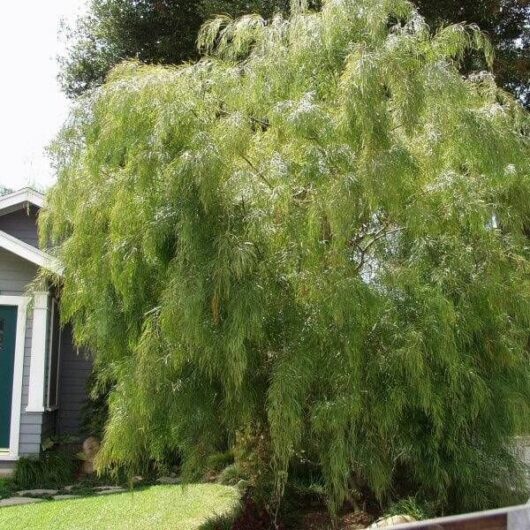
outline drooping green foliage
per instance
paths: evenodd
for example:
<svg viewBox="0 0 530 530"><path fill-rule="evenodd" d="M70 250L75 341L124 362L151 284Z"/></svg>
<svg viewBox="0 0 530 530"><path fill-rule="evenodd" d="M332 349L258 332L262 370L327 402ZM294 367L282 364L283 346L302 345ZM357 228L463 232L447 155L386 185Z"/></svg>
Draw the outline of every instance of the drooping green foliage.
<svg viewBox="0 0 530 530"><path fill-rule="evenodd" d="M522 475L508 448L514 433L524 428L530 401L529 325L530 301L528 234L530 223L529 115L485 73L461 77L458 64L469 48L482 50L491 64L491 47L476 27L449 26L432 36L410 3L403 0L328 0L319 14L296 5L290 20L277 16L267 25L258 16L215 20L204 27L198 40L206 57L197 64L173 68L125 64L114 70L105 86L81 102L54 146L59 176L42 219L42 240L55 245L65 266L62 317L73 322L76 339L94 350L100 382L117 381L110 398L110 417L99 465L135 467L147 457L160 458L170 450L180 451L189 477L239 432L258 432L261 462L269 449L278 498L282 495L293 456L301 452L321 467L331 510L336 509L353 488L372 491L384 502L397 494L412 495L451 511L487 507L512 500Z"/></svg>

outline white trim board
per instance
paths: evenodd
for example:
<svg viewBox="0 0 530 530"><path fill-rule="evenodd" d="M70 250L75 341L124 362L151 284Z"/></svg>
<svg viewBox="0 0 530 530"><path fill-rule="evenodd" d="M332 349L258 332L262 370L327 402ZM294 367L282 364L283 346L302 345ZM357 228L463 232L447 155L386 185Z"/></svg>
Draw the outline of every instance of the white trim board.
<svg viewBox="0 0 530 530"><path fill-rule="evenodd" d="M40 267L47 269L60 275L63 275L63 268L57 259L45 252L24 242L17 238L0 230L0 247Z"/></svg>
<svg viewBox="0 0 530 530"><path fill-rule="evenodd" d="M0 451L0 461L10 461L17 460L19 456L20 426L21 416L22 388L24 361L27 309L29 301L29 297L25 296L8 296L0 295L0 305L17 307L17 322L16 329L15 352L12 397L10 435L10 446L8 452Z"/></svg>
<svg viewBox="0 0 530 530"><path fill-rule="evenodd" d="M33 301L33 319L32 332L31 355L29 378L28 401L26 412L40 413L44 412L44 398L47 344L47 340L48 336L47 332L48 320L49 297L47 292L40 292L34 294Z"/></svg>
<svg viewBox="0 0 530 530"><path fill-rule="evenodd" d="M33 205L39 208L43 207L45 202L44 195L31 188L27 187L8 194L0 196L0 215L4 215L22 208L24 205L29 204Z"/></svg>

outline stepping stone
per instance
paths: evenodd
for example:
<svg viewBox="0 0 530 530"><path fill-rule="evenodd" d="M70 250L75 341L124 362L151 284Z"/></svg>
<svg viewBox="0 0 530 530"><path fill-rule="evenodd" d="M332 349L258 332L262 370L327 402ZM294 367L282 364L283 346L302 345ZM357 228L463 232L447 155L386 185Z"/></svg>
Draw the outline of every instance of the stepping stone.
<svg viewBox="0 0 530 530"><path fill-rule="evenodd" d="M78 495L54 495L53 498L55 500L63 500L80 498L82 497Z"/></svg>
<svg viewBox="0 0 530 530"><path fill-rule="evenodd" d="M394 516L390 516L382 518L372 524L369 528L386 528L402 524L415 522L417 520L412 517L407 515L396 515Z"/></svg>
<svg viewBox="0 0 530 530"><path fill-rule="evenodd" d="M75 485L68 485L63 488L64 491L70 492L77 486Z"/></svg>
<svg viewBox="0 0 530 530"><path fill-rule="evenodd" d="M175 484L179 484L181 483L181 479L177 477L161 477L157 479L157 483L167 485Z"/></svg>
<svg viewBox="0 0 530 530"><path fill-rule="evenodd" d="M128 491L124 488L114 488L116 489L106 490L101 490L96 493L96 495L108 495L112 493L123 493L124 491Z"/></svg>
<svg viewBox="0 0 530 530"><path fill-rule="evenodd" d="M92 488L96 491L104 491L108 492L117 491L124 491L124 488L120 486L99 486Z"/></svg>
<svg viewBox="0 0 530 530"><path fill-rule="evenodd" d="M29 504L41 502L44 502L44 499L39 498L27 497L23 497L17 496L19 497L13 497L1 500L0 501L0 507L3 507L19 505Z"/></svg>
<svg viewBox="0 0 530 530"><path fill-rule="evenodd" d="M30 490L25 490L16 492L16 495L23 497L31 496L40 497L45 497L43 496L49 497L54 495L58 493L58 490L54 489L34 489Z"/></svg>

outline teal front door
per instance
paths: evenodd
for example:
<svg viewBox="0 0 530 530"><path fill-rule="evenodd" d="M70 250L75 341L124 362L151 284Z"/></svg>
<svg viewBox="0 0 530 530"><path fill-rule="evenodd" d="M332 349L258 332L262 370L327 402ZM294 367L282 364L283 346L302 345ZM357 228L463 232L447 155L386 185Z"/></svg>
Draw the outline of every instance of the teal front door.
<svg viewBox="0 0 530 530"><path fill-rule="evenodd" d="M13 382L17 319L17 307L13 306L0 306L0 449L8 449L10 441L11 413Z"/></svg>

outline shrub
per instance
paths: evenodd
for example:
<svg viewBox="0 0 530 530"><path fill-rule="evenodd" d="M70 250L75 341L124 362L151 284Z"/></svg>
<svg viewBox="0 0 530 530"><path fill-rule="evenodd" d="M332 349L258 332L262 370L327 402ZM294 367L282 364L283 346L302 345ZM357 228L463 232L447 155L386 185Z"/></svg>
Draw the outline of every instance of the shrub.
<svg viewBox="0 0 530 530"><path fill-rule="evenodd" d="M235 486L241 481L247 481L249 477L237 464L231 464L221 471L217 479L220 484L226 485L230 485Z"/></svg>
<svg viewBox="0 0 530 530"><path fill-rule="evenodd" d="M234 457L233 452L229 451L223 452L215 453L209 456L207 460L206 468L208 472L212 473L216 473L220 472L229 466L233 465L234 461Z"/></svg>
<svg viewBox="0 0 530 530"><path fill-rule="evenodd" d="M12 494L14 489L14 485L12 479L8 478L0 478L0 499L9 498Z"/></svg>
<svg viewBox="0 0 530 530"><path fill-rule="evenodd" d="M50 450L44 452L37 458L29 458L23 457L18 460L16 464L13 480L18 489L51 488L59 488L68 484L75 478L75 474L78 467L78 463L75 457L72 453L67 451Z"/></svg>
<svg viewBox="0 0 530 530"><path fill-rule="evenodd" d="M402 499L392 504L384 514L388 516L399 515L408 515L419 521L420 520L427 519L436 515L435 511L432 506L427 503L421 501L414 497L407 497L409 498Z"/></svg>

